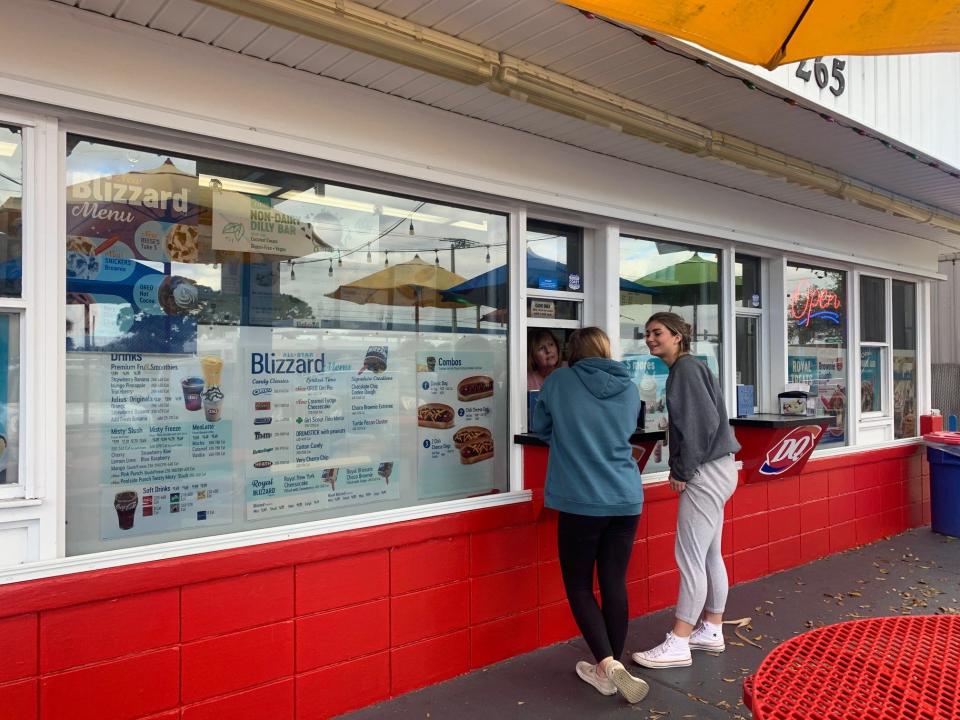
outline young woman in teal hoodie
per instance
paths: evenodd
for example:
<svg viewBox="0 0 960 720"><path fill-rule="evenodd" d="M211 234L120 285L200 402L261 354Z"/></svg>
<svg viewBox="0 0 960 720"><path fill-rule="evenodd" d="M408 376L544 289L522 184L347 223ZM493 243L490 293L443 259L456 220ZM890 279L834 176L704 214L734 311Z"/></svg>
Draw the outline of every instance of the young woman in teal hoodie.
<svg viewBox="0 0 960 720"><path fill-rule="evenodd" d="M530 429L550 444L545 493L545 506L558 511L558 551L565 589L572 613L595 659L595 665L583 660L575 667L579 677L605 695L621 694L633 704L647 695L648 683L631 675L619 661L624 649L629 617L626 586L626 573L642 507L643 497L641 478L628 438L636 431L640 405L639 393L623 363L611 359L609 338L600 328L590 327L573 332L567 343L569 367L554 370L543 384ZM597 573L602 604L597 603L592 590L594 569Z"/></svg>

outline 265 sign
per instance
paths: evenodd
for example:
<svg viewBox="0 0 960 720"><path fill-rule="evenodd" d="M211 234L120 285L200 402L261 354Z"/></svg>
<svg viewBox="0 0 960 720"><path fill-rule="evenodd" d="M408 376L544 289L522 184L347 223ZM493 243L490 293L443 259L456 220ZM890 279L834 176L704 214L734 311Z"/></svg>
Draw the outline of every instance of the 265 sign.
<svg viewBox="0 0 960 720"><path fill-rule="evenodd" d="M844 73L846 61L834 58L829 69L822 57L816 57L813 62L812 69L808 66L809 60L801 61L795 70L795 76L808 83L812 78L821 90L829 87L829 91L836 97L842 95L846 88L846 81Z"/></svg>

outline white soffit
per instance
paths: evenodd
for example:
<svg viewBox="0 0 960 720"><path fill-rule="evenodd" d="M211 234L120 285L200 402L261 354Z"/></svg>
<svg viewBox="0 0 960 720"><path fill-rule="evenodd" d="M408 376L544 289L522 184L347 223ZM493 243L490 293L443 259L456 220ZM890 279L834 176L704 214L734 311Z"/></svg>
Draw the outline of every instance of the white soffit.
<svg viewBox="0 0 960 720"><path fill-rule="evenodd" d="M630 31L585 17L575 9L547 0L359 0L368 7L559 72L586 83L699 124L820 165L895 194L960 215L960 181L807 111L750 89L737 79L725 78L688 60L647 44ZM777 201L960 247L956 236L938 228L883 213L736 167L682 153L640 139L506 97L482 86L470 86L275 27L189 0L49 0L289 67L368 88L617 158L699 179ZM778 96L788 92L771 84ZM756 76L740 73L757 84Z"/></svg>

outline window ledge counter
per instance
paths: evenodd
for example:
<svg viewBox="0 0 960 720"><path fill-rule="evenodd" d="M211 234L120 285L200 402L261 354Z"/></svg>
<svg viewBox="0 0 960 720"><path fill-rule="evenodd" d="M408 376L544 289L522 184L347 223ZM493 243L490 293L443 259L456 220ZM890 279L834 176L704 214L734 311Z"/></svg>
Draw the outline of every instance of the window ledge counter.
<svg viewBox="0 0 960 720"><path fill-rule="evenodd" d="M524 478L525 488L543 487L546 474L546 466L549 449L549 445L534 433L523 433L514 435L514 442L523 446L524 460ZM634 449L633 454L639 469L642 473L657 442L665 440L666 432L662 430L648 431L638 429L630 438L630 442Z"/></svg>
<svg viewBox="0 0 960 720"><path fill-rule="evenodd" d="M810 456L822 437L827 427L836 420L831 415L799 416L763 413L731 418L730 423L742 448L735 456L742 464L746 482L793 477L799 475Z"/></svg>

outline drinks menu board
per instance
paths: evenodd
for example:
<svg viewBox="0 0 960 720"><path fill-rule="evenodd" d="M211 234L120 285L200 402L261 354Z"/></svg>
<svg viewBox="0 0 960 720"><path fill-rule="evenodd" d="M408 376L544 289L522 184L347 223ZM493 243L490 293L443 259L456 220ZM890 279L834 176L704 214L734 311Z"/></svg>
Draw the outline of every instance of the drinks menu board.
<svg viewBox="0 0 960 720"><path fill-rule="evenodd" d="M110 419L99 439L105 472L100 477L101 537L105 539L152 534L178 529L224 524L232 521L232 467L227 453L232 445L232 420L222 418L223 394L220 390L223 362L217 357L181 357L124 353L99 356L109 373L107 414Z"/></svg>

